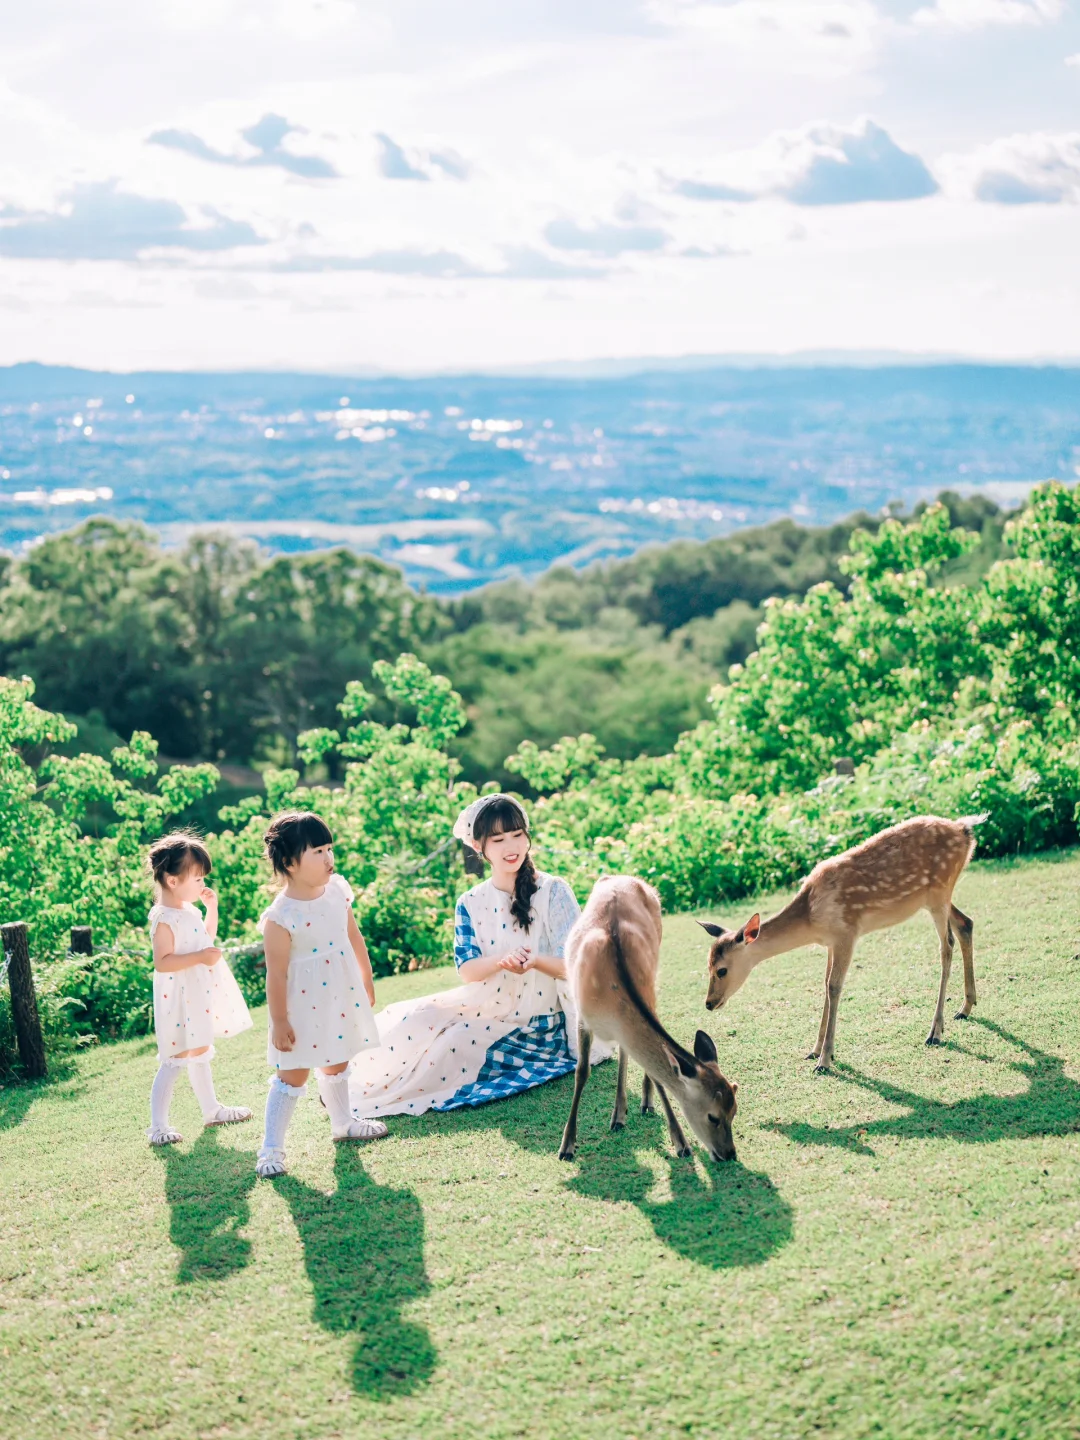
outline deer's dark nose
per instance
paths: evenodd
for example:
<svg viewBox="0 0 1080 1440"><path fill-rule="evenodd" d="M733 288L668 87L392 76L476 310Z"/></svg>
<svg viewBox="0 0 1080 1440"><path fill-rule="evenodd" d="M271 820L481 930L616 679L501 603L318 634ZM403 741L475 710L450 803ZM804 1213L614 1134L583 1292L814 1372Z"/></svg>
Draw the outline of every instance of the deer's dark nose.
<svg viewBox="0 0 1080 1440"><path fill-rule="evenodd" d="M716 1002L710 1000L706 1000L706 1006L707 1010L712 1011L715 1007Z"/></svg>

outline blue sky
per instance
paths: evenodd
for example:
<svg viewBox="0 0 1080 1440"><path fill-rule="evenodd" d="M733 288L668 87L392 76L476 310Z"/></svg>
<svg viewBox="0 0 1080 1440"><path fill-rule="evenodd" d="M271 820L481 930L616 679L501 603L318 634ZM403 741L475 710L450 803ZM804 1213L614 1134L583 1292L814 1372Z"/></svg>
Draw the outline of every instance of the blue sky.
<svg viewBox="0 0 1080 1440"><path fill-rule="evenodd" d="M1080 353L1080 22L1077 0L383 0L41 0L4 9L0 59L0 364L26 358L107 367L359 366L406 370L629 355L858 349L1027 357Z"/></svg>

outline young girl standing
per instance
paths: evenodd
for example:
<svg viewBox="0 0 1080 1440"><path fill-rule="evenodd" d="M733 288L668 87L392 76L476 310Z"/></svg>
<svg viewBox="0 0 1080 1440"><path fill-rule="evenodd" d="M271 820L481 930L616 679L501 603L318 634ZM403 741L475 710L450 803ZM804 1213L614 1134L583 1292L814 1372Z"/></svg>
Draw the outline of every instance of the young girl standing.
<svg viewBox="0 0 1080 1440"><path fill-rule="evenodd" d="M209 854L198 837L178 832L158 840L150 847L147 862L154 884L156 902L148 915L154 962L154 1022L160 1066L151 1091L151 1123L147 1138L153 1146L179 1142L183 1137L169 1124L169 1109L179 1069L186 1067L191 1085L202 1109L204 1126L214 1126L249 1120L253 1112L246 1107L221 1105L216 1098L210 1066L216 1037L231 1036L250 1028L252 1021L233 974L215 943L218 921L218 901L215 892L204 883L212 868ZM196 899L205 906L205 919L195 906Z"/></svg>
<svg viewBox="0 0 1080 1440"><path fill-rule="evenodd" d="M387 1127L379 1121L352 1119L346 1070L354 1054L381 1043L371 1010L375 999L370 959L352 910L352 891L342 877L335 875L331 832L319 817L309 812L289 812L275 817L264 836L267 858L284 887L260 919L265 944L267 996L270 1018L267 1059L275 1068L266 1107L264 1140L257 1159L256 1173L264 1179L285 1173L285 1135L297 1101L304 1092L310 1069L315 1067L320 1095L330 1116L333 1141L377 1139L387 1135Z"/></svg>

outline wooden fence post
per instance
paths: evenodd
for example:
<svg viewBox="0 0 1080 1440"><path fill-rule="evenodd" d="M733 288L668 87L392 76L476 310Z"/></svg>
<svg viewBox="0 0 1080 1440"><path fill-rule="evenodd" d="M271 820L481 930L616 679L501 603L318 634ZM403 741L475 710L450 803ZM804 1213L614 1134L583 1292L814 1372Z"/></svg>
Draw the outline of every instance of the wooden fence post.
<svg viewBox="0 0 1080 1440"><path fill-rule="evenodd" d="M92 933L92 927L72 927L70 934L70 952L89 956L93 954Z"/></svg>
<svg viewBox="0 0 1080 1440"><path fill-rule="evenodd" d="M29 1078L43 1078L47 1073L45 1050L37 1004L29 953L27 925L22 922L11 922L0 927L11 998L11 1007L20 1058Z"/></svg>

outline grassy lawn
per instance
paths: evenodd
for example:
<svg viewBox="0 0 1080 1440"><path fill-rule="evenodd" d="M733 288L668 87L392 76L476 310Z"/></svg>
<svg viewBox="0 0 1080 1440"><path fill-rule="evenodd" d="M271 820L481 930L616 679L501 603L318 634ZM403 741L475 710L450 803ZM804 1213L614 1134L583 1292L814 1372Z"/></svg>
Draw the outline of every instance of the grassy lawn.
<svg viewBox="0 0 1080 1440"><path fill-rule="evenodd" d="M967 1025L947 1020L944 1047L924 1049L938 987L937 940L928 917L862 943L839 1014L836 1074L818 1078L803 1057L818 1031L825 957L814 950L766 962L723 1013L704 1012L704 936L686 916L667 922L661 1004L668 1026L686 1042L701 1025L716 1035L725 1072L740 1082L736 1165L674 1159L661 1118L632 1116L624 1133L607 1133L615 1067L599 1068L584 1096L579 1160L568 1166L555 1158L572 1080L472 1112L391 1121L391 1139L366 1148L334 1147L318 1103L302 1102L290 1133L290 1176L256 1183L253 1168L260 1123L204 1133L185 1078L173 1109L186 1143L155 1152L143 1140L154 1061L150 1040L85 1053L66 1078L0 1091L0 1433L14 1437L373 1437L751 1437L1080 1437L1080 914L1080 855L1021 864L973 866L956 899L974 919L980 1005ZM215 1069L221 1098L263 1108L265 1013L252 1033L221 1045ZM380 981L380 1004L453 982L447 971ZM949 994L963 996L958 952Z"/></svg>

